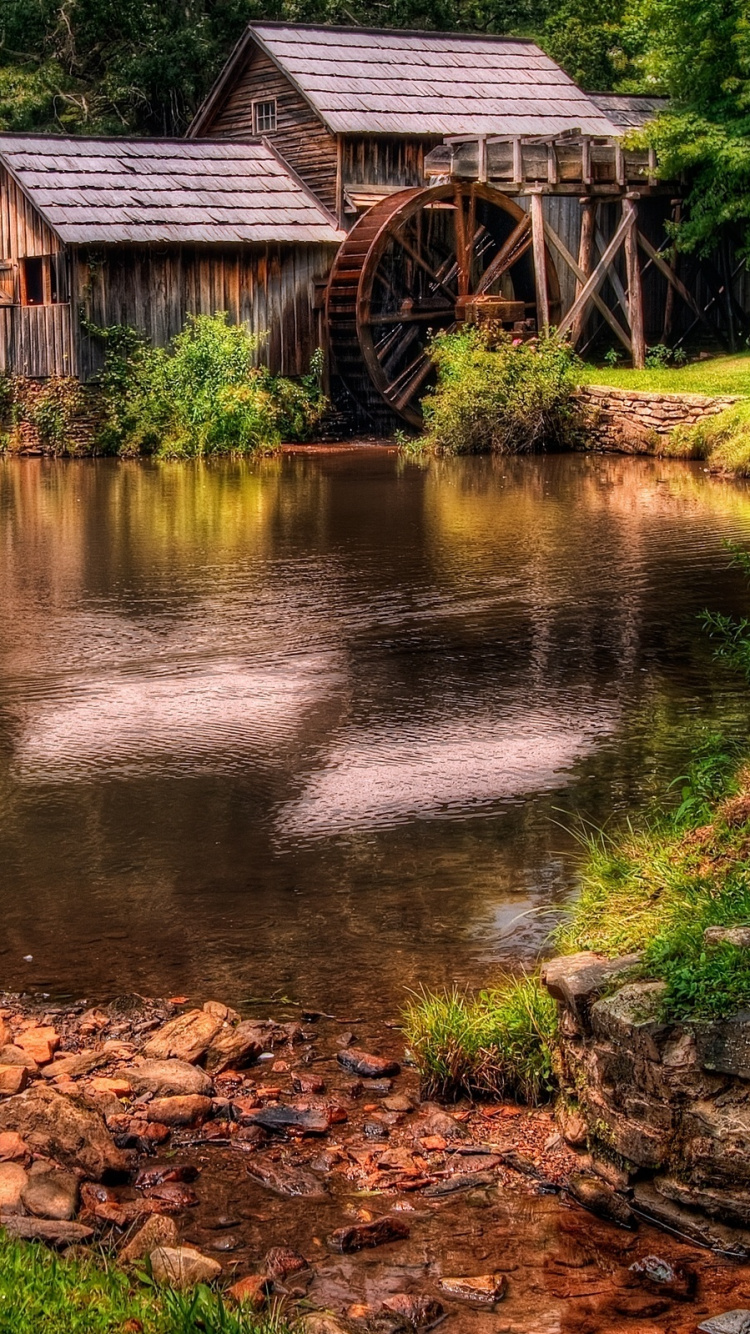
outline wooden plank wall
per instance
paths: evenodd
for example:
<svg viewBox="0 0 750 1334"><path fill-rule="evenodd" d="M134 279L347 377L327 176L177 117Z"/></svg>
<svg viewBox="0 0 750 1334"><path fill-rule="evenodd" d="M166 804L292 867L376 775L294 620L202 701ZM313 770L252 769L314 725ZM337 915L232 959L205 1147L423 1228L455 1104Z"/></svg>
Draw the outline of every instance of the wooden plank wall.
<svg viewBox="0 0 750 1334"><path fill-rule="evenodd" d="M0 259L16 260L25 256L36 256L54 253L63 248L60 241L42 219L4 167L0 166Z"/></svg>
<svg viewBox="0 0 750 1334"><path fill-rule="evenodd" d="M308 103L265 53L254 49L224 102L203 129L200 137L227 137L243 139L253 136L252 101L277 99L277 130L264 135L317 196L332 211L337 210L337 140L326 128Z"/></svg>
<svg viewBox="0 0 750 1334"><path fill-rule="evenodd" d="M296 375L306 372L311 355L323 338L319 311L315 309L315 281L326 277L337 248L335 244L270 245L223 250L184 246L167 248L125 247L105 253L81 250L74 255L74 307L81 303L88 319L100 327L122 322L144 331L156 345L163 346L182 329L187 314L210 314L227 310L231 321L247 323L254 334L269 334L259 349L258 359L277 373ZM80 335L79 352L82 379L87 380L101 365L102 348L99 342Z"/></svg>
<svg viewBox="0 0 750 1334"><path fill-rule="evenodd" d="M71 314L69 304L61 304L31 307L17 305L0 308L0 371L40 378L55 375L75 374L75 358L71 335ZM22 258L56 253L64 249L58 237L47 225L6 170L0 165L0 259L18 261ZM16 300L20 298L16 277Z"/></svg>
<svg viewBox="0 0 750 1334"><path fill-rule="evenodd" d="M424 155L440 141L440 137L418 138L367 135L369 136L345 136L342 143L342 185L393 185L416 186L425 184L424 169Z"/></svg>

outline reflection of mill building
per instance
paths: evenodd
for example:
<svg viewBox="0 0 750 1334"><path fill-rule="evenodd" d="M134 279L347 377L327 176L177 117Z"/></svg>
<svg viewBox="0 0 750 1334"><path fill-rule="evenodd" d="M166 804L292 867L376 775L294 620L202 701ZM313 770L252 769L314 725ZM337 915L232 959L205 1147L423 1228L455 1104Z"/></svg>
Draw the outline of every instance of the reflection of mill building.
<svg viewBox="0 0 750 1334"><path fill-rule="evenodd" d="M317 345L328 342L340 401L377 425L399 416L414 420L428 368L423 349L429 330L490 315L520 332L562 320L583 347L602 330L641 357L643 343L681 334L697 323L729 324L742 317L742 294L735 279L733 309L726 272L711 271L686 288L660 252L673 189L657 183L649 156L622 148L622 132L652 112L653 100L586 95L531 42L492 37L268 24L249 27L183 141L0 136L0 368L31 377L71 374L87 379L99 365L100 347L82 325L133 324L162 345L181 329L186 313L222 310L268 334L263 354L274 370L299 374Z"/></svg>

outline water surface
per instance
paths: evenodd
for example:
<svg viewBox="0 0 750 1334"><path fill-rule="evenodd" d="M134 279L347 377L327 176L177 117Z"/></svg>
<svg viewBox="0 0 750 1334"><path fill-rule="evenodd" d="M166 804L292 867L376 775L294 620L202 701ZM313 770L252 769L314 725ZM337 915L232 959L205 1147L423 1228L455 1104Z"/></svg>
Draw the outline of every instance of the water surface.
<svg viewBox="0 0 750 1334"><path fill-rule="evenodd" d="M750 539L750 489L712 479L696 465L600 456L443 460L421 468L384 449L347 448L323 453L296 452L265 462L195 465L13 459L0 462L0 983L66 994L193 993L238 1002L275 995L358 1015L395 1014L407 986L490 981L505 964L533 960L576 882L576 821L614 824L680 773L696 725L745 736L750 712L741 682L714 666L696 619L702 606L743 611L745 591L722 543Z"/></svg>

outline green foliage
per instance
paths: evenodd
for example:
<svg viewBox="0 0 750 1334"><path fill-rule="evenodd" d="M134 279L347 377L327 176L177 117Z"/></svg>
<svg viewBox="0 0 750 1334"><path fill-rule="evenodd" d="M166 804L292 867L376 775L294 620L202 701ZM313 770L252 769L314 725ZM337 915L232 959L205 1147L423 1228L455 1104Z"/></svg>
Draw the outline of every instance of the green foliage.
<svg viewBox="0 0 750 1334"><path fill-rule="evenodd" d="M148 1334L289 1334L289 1326L277 1310L262 1316L228 1309L219 1296L203 1286L191 1294L181 1294L134 1279L103 1257L64 1260L41 1245L13 1241L0 1232L0 1334L120 1334L127 1329Z"/></svg>
<svg viewBox="0 0 750 1334"><path fill-rule="evenodd" d="M681 348L672 349L664 344L660 343L647 348L645 361L647 369L663 369L673 366L682 366L686 364L687 358L685 351Z"/></svg>
<svg viewBox="0 0 750 1334"><path fill-rule="evenodd" d="M612 89L630 70L630 57L625 41L623 26L624 0L561 0L561 3L550 5L550 10L541 34L541 41L548 54L559 63L578 84L586 89L602 91Z"/></svg>
<svg viewBox="0 0 750 1334"><path fill-rule="evenodd" d="M578 423L572 395L576 385L575 356L568 342L553 335L523 342L485 328L471 326L458 332L438 334L429 347L438 372L437 387L422 400L426 427L424 447L452 454L489 452L520 453L537 449L570 447L577 437Z"/></svg>
<svg viewBox="0 0 750 1334"><path fill-rule="evenodd" d="M150 453L163 457L191 457L230 453L243 454L273 450L285 439L306 439L312 434L326 406L320 385L322 365L318 356L308 376L299 382L272 376L266 368L254 365L260 340L242 326L230 325L224 312L211 316L190 316L184 329L167 349L154 348L136 331L121 326L95 331L106 340L105 361L99 379L104 405L104 422L100 437L103 448L122 455Z"/></svg>
<svg viewBox="0 0 750 1334"><path fill-rule="evenodd" d="M553 1058L557 1019L556 1005L535 976L518 979L507 978L501 985L472 997L458 993L420 993L408 1006L404 1015L404 1032L419 1067L423 1089L427 1096L457 1096L463 1093L495 1096L509 1094L532 1104L549 1096L555 1085Z"/></svg>
<svg viewBox="0 0 750 1334"><path fill-rule="evenodd" d="M677 427L671 434L664 451L668 456L706 460L712 471L739 477L750 476L750 401L738 403L718 414L707 418L689 427Z"/></svg>

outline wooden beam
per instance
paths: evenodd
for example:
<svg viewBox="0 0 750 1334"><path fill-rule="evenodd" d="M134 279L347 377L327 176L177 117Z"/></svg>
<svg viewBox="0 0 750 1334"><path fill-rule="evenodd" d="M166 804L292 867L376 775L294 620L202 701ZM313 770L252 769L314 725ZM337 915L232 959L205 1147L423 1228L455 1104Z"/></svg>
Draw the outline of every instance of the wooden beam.
<svg viewBox="0 0 750 1334"><path fill-rule="evenodd" d="M542 195L538 192L530 195L530 206L533 256L536 293L537 328L547 330L550 322L550 312L546 262L546 254Z"/></svg>
<svg viewBox="0 0 750 1334"><path fill-rule="evenodd" d="M572 327L581 311L585 311L590 301L605 279L609 267L613 259L623 242L626 233L630 226L630 220L623 218L598 263L573 304L563 318L558 331L562 333L566 332Z"/></svg>
<svg viewBox="0 0 750 1334"><path fill-rule="evenodd" d="M483 135L478 138L478 180L481 184L487 182L487 136Z"/></svg>
<svg viewBox="0 0 750 1334"><path fill-rule="evenodd" d="M581 201L581 230L579 244L578 268L576 290L576 299L580 294L581 290L590 275L592 267L596 213L596 206L591 197ZM583 334L585 325L585 313L581 312L571 332L572 341L574 345L578 343Z"/></svg>
<svg viewBox="0 0 750 1334"><path fill-rule="evenodd" d="M579 285L585 283L587 275L575 260L565 245L545 220L545 234L548 240L557 250L563 260L567 263L577 279ZM630 355L632 351L631 339L626 331L598 293L594 293L591 299Z"/></svg>
<svg viewBox="0 0 750 1334"><path fill-rule="evenodd" d="M476 290L477 295L484 294L496 279L513 263L522 256L531 244L531 219L527 213L516 226L492 260L478 282Z"/></svg>
<svg viewBox="0 0 750 1334"><path fill-rule="evenodd" d="M628 224L624 241L627 277L629 318L632 347L632 361L634 369L641 369L645 368L646 348L644 326L642 287L638 251L637 200L627 195L622 202L623 218Z"/></svg>
<svg viewBox="0 0 750 1334"><path fill-rule="evenodd" d="M629 321L629 314L625 289L622 284L619 275L613 261L608 268L608 277L621 308L626 321ZM606 242L603 235L597 226L595 234L595 244L601 254L603 254L606 247Z"/></svg>
<svg viewBox="0 0 750 1334"><path fill-rule="evenodd" d="M522 147L520 137L515 137L512 142L513 181L520 184L524 180Z"/></svg>

